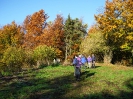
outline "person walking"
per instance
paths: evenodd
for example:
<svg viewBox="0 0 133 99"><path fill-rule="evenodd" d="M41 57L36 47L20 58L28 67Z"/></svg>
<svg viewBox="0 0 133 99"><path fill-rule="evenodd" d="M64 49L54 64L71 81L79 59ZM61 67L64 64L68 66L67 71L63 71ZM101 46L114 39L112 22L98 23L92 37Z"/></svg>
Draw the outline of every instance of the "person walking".
<svg viewBox="0 0 133 99"><path fill-rule="evenodd" d="M78 64L77 56L75 55L73 58L73 62L72 63L74 67L74 76L77 76L75 75L76 67L77 63Z"/></svg>
<svg viewBox="0 0 133 99"><path fill-rule="evenodd" d="M81 57L82 66L85 70L86 68L87 58L83 55Z"/></svg>
<svg viewBox="0 0 133 99"><path fill-rule="evenodd" d="M81 60L81 56L80 54L77 58L78 62L77 60L77 66L75 67L79 67L80 71L80 76L81 74L81 68L82 64Z"/></svg>
<svg viewBox="0 0 133 99"><path fill-rule="evenodd" d="M95 57L93 53L92 56L92 67L95 68Z"/></svg>
<svg viewBox="0 0 133 99"><path fill-rule="evenodd" d="M81 70L81 58L76 56L73 58L73 63L75 71L74 69L74 75L76 79L76 80L80 80Z"/></svg>
<svg viewBox="0 0 133 99"><path fill-rule="evenodd" d="M92 59L90 55L87 57L87 59L88 63L87 68L90 67L88 68L92 68L92 64L90 63L92 63Z"/></svg>

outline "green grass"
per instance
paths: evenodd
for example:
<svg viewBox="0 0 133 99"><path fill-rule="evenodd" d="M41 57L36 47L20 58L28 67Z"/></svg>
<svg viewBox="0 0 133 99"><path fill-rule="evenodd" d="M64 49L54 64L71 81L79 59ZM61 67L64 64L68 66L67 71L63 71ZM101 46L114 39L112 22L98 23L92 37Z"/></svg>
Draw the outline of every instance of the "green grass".
<svg viewBox="0 0 133 99"><path fill-rule="evenodd" d="M71 66L59 66L55 67L49 66L42 69L31 70L29 71L24 71L16 75L15 75L8 77L4 77L0 78L0 99L133 99L133 68L129 67L117 66L105 66L102 64L98 64L96 68L94 69L85 69L87 70L82 69L82 74L81 79L80 81L76 81L74 77L74 68Z"/></svg>

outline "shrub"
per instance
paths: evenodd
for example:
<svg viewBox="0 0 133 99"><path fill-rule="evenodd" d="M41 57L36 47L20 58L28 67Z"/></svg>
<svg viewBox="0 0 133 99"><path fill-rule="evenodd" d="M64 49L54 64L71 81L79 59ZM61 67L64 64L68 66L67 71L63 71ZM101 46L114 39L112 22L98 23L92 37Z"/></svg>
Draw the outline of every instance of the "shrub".
<svg viewBox="0 0 133 99"><path fill-rule="evenodd" d="M33 51L25 51L25 57L24 61L23 68L32 68L35 64L35 60L33 55Z"/></svg>
<svg viewBox="0 0 133 99"><path fill-rule="evenodd" d="M54 48L44 45L39 45L41 46L36 47L33 52L34 53L34 57L37 62L38 66L43 64L50 65L56 55L56 52Z"/></svg>
<svg viewBox="0 0 133 99"><path fill-rule="evenodd" d="M6 71L17 72L15 71L19 71L23 68L21 68L24 60L25 54L23 49L14 47L10 47L4 52L3 56L3 60L2 58L3 63L4 63L7 65L5 66L9 68L6 68Z"/></svg>

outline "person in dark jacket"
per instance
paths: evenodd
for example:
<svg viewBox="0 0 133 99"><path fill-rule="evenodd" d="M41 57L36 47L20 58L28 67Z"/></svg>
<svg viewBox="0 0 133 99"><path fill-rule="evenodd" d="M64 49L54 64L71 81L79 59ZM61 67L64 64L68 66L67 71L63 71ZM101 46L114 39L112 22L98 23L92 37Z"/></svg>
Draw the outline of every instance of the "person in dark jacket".
<svg viewBox="0 0 133 99"><path fill-rule="evenodd" d="M95 68L95 57L93 53L91 59L92 57L92 67Z"/></svg>

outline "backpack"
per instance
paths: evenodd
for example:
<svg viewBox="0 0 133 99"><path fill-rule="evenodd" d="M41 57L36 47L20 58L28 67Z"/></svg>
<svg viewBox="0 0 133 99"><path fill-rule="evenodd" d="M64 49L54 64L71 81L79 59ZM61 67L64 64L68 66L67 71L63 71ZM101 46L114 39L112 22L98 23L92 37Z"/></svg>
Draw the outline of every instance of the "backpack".
<svg viewBox="0 0 133 99"><path fill-rule="evenodd" d="M82 62L80 57L78 57L77 60L79 65L82 65Z"/></svg>
<svg viewBox="0 0 133 99"><path fill-rule="evenodd" d="M77 58L74 58L73 60L73 64L76 65L78 64L78 62Z"/></svg>

